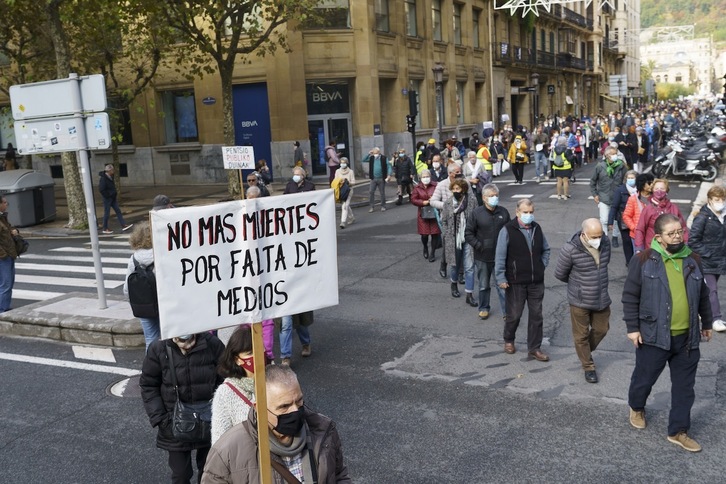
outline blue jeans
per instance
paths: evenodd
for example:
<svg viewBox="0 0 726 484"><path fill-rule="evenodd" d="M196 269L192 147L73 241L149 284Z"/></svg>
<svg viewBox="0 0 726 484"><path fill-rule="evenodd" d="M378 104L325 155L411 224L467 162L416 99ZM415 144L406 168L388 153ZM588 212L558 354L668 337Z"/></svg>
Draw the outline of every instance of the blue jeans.
<svg viewBox="0 0 726 484"><path fill-rule="evenodd" d="M113 208L115 213L122 228L127 225L123 218L120 208L117 201L116 197L110 198L103 197L104 207L103 230L108 230L108 224L110 213L111 208Z"/></svg>
<svg viewBox="0 0 726 484"><path fill-rule="evenodd" d="M547 172L548 161L544 151L535 152L535 166L536 176L539 177L545 176Z"/></svg>
<svg viewBox="0 0 726 484"><path fill-rule="evenodd" d="M10 309L12 293L15 277L15 259L9 256L4 258L0 258L0 313L4 312Z"/></svg>
<svg viewBox="0 0 726 484"><path fill-rule="evenodd" d="M479 312L485 311L490 312L490 302L491 290L490 281L494 273L494 262L488 262L476 260L474 262L479 282ZM500 302L500 306L502 311L502 315L506 315L505 291L501 288L495 282L495 286L497 290Z"/></svg>
<svg viewBox="0 0 726 484"><path fill-rule="evenodd" d="M139 318L141 323L142 329L144 334L146 349L147 350L152 342L156 340L160 339L160 321L158 317L156 318Z"/></svg>
<svg viewBox="0 0 726 484"><path fill-rule="evenodd" d="M281 358L290 358L292 353L292 335L293 323L292 316L283 316L282 321L279 339L280 339L280 348ZM310 345L310 336L308 328L305 326L299 325L295 328L300 339L301 345Z"/></svg>
<svg viewBox="0 0 726 484"><path fill-rule="evenodd" d="M474 269L472 249L470 245L466 243L464 243L461 249L455 249L455 263L450 265L450 278L452 283L458 282L459 269L463 263L465 286L465 292L472 293L474 289Z"/></svg>

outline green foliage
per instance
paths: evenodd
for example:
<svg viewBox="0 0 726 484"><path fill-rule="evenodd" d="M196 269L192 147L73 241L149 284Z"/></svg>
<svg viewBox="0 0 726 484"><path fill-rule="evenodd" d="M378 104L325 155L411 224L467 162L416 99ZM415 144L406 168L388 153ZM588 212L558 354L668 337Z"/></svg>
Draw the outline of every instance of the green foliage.
<svg viewBox="0 0 726 484"><path fill-rule="evenodd" d="M659 100L676 99L681 96L687 96L695 93L695 87L682 85L677 83L656 83L656 92Z"/></svg>
<svg viewBox="0 0 726 484"><path fill-rule="evenodd" d="M726 41L726 24L723 20L726 16L726 3L722 0L669 0L665 2L658 0L641 0L641 28L686 25L695 25L696 37L704 37L712 34L715 42Z"/></svg>

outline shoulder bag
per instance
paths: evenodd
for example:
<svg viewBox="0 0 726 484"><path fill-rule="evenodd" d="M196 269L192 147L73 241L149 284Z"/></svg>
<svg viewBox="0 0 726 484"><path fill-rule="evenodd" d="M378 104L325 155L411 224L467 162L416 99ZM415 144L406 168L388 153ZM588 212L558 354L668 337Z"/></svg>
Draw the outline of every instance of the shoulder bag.
<svg viewBox="0 0 726 484"><path fill-rule="evenodd" d="M22 236L18 235L13 235L13 239L16 250L18 256L28 251L29 244Z"/></svg>
<svg viewBox="0 0 726 484"><path fill-rule="evenodd" d="M172 425L172 434L178 441L195 443L206 442L211 442L211 431L212 401L208 401L189 403L182 402L179 397L178 384L173 359L173 353L171 348L168 344L166 347L171 373L172 381L176 395L176 401L173 412Z"/></svg>

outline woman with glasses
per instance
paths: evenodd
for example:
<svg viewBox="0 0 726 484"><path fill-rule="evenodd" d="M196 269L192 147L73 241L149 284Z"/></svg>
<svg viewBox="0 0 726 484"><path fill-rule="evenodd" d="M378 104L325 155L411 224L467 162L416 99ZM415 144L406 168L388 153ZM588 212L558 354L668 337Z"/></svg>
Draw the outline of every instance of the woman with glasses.
<svg viewBox="0 0 726 484"><path fill-rule="evenodd" d="M653 183L651 196L642 211L635 232L635 251L640 252L649 247L655 234L654 227L656 219L662 214L669 213L677 217L681 222L683 233L683 242L688 243L688 232L685 220L677 206L671 202L668 197L669 187L668 181L664 179L655 179Z"/></svg>

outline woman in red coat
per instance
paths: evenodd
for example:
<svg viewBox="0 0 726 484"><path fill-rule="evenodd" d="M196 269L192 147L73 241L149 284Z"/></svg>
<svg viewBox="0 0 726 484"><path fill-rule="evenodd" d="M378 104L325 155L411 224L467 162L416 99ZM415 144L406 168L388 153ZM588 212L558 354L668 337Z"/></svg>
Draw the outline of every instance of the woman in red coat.
<svg viewBox="0 0 726 484"><path fill-rule="evenodd" d="M434 208L429 206L429 200L433 194L437 183L433 181L429 170L423 169L419 175L421 182L415 186L411 194L410 199L412 204L418 207L417 222L417 229L423 244L423 257L428 258L429 262L435 262L435 252L437 248L441 247L441 241L440 236L441 232L436 218L433 214ZM429 236L431 236L431 252L429 252L428 246Z"/></svg>

